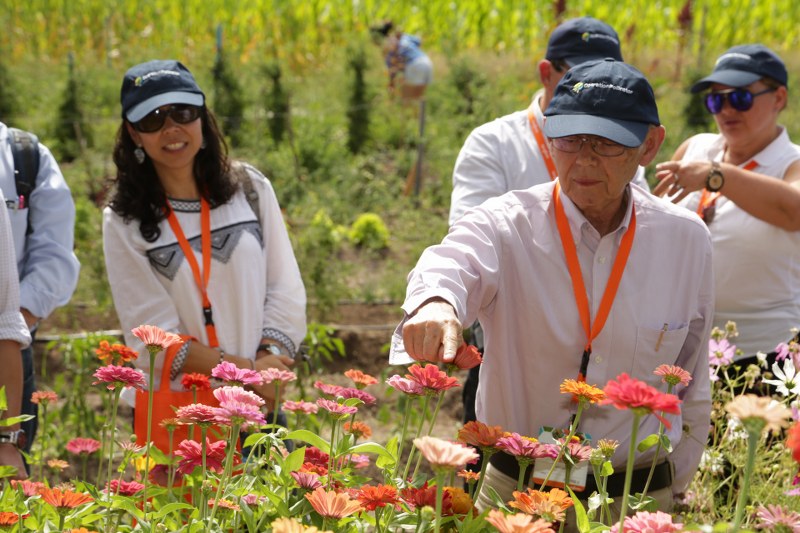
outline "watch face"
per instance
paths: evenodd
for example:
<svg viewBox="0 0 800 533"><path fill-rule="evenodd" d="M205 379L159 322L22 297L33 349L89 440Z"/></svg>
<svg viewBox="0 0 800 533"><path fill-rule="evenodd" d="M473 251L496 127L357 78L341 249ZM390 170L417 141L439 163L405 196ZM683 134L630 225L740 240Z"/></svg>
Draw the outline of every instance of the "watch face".
<svg viewBox="0 0 800 533"><path fill-rule="evenodd" d="M724 179L721 173L717 172L714 172L708 177L707 188L712 191L718 191L722 186L724 182Z"/></svg>

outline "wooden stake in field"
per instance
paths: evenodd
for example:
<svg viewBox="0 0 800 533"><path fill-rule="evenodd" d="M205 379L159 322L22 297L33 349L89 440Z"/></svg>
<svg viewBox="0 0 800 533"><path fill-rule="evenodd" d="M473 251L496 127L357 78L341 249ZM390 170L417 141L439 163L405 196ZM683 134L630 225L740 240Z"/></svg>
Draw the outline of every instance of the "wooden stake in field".
<svg viewBox="0 0 800 533"><path fill-rule="evenodd" d="M425 142L424 138L425 126L425 112L426 108L424 98L419 100L419 128L417 142L417 154L415 163L411 168L407 177L403 195L408 196L413 191L415 196L418 196L421 188L422 174L422 168Z"/></svg>

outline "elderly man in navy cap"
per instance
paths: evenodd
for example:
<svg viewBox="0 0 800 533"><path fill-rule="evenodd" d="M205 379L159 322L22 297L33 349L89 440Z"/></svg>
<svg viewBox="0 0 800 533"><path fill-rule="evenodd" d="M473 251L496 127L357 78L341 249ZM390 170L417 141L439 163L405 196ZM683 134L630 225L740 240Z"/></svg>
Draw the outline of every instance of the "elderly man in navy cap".
<svg viewBox="0 0 800 533"><path fill-rule="evenodd" d="M576 411L570 397L558 392L563 379L581 379L601 387L622 373L660 388L659 377L652 373L660 364L679 365L695 377L688 386L676 389L683 405L666 432L674 448L659 464L648 491L664 510L671 506L673 495L686 489L699 464L710 422L710 400L707 349L713 306L710 233L700 219L630 183L639 166L652 162L665 136L650 83L637 69L611 58L583 63L572 68L560 82L546 111L543 130L558 176L557 180L490 199L458 220L442 243L426 250L409 277L404 318L394 334L390 359L393 364L421 361L452 362L461 339L462 326L478 319L484 328L487 358L481 367L477 403L478 421L542 440L550 436L548 428L568 428ZM582 415L578 429L593 444L600 439L616 439L620 444L611 461L615 472L608 480L608 494L620 502L631 433L631 413L607 407L595 407ZM477 504L483 508L493 505L486 489L492 488L506 501L510 500L520 471L513 457L498 452L491 458ZM636 455L631 493L642 491L655 449ZM569 482L582 500L596 491L593 478L577 468ZM638 435L658 433L659 421L653 414L640 417ZM532 468L535 480L547 466L538 458Z"/></svg>

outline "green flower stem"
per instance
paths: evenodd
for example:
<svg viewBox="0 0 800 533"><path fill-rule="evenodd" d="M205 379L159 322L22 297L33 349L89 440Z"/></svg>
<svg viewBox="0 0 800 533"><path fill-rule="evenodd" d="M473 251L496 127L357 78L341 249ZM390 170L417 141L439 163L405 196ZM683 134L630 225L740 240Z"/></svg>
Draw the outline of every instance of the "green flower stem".
<svg viewBox="0 0 800 533"><path fill-rule="evenodd" d="M154 388L154 368L156 356L160 350L158 347L151 346L147 346L150 358L149 373L148 404L147 421L146 442L143 483L144 487L142 494L142 509L147 523L147 496L149 481L149 472L152 430L152 419Z"/></svg>
<svg viewBox="0 0 800 533"><path fill-rule="evenodd" d="M172 494L173 486L174 482L175 466L173 458L174 440L174 428L168 428L169 442L169 449L167 457L169 461L168 470L168 483L167 487L170 494Z"/></svg>
<svg viewBox="0 0 800 533"><path fill-rule="evenodd" d="M194 432L195 424L190 424L188 431L188 440L194 440ZM194 385L191 387L192 391L193 404L197 404L197 387L198 386Z"/></svg>
<svg viewBox="0 0 800 533"><path fill-rule="evenodd" d="M570 431L562 446L559 448L559 453L539 488L539 491L543 491L546 485L554 471L557 465L563 458L568 446L576 432L581 417L585 402L585 400L579 401L575 417L570 426ZM565 486L569 485L569 478L565 477Z"/></svg>
<svg viewBox="0 0 800 533"><path fill-rule="evenodd" d="M470 497L474 500L480 493L480 489L482 488L485 472L487 468L491 456L495 454L498 450L492 447L487 446L482 448L483 459L481 464L481 468L479 476L477 485L474 486L474 492L470 492Z"/></svg>
<svg viewBox="0 0 800 533"><path fill-rule="evenodd" d="M440 533L443 499L443 490L444 474L441 469L437 468L435 473L436 477L436 497L435 514L434 533Z"/></svg>
<svg viewBox="0 0 800 533"><path fill-rule="evenodd" d="M735 510L734 521L731 532L735 533L739 531L749 495L749 490L753 468L755 463L755 456L759 441L761 432L761 428L748 428L748 442L747 459L743 476L743 480L740 486L740 490Z"/></svg>
<svg viewBox="0 0 800 533"><path fill-rule="evenodd" d="M223 474L219 480L214 503L209 520L212 524L217 510L220 498L224 493L223 487L226 482L230 480L232 472L233 460L236 449L236 441L239 437L241 424L237 422L233 422L230 429L230 434L227 449L225 465ZM203 456L205 459L205 452Z"/></svg>
<svg viewBox="0 0 800 533"><path fill-rule="evenodd" d="M438 397L436 405L429 425L427 434L430 435L434 428L435 422L437 418L443 402L445 391L443 390L438 393ZM422 455L420 454L417 459L412 477L412 479L416 478L422 459Z"/></svg>
<svg viewBox="0 0 800 533"><path fill-rule="evenodd" d="M48 434L46 430L47 418L47 411L48 401L41 402L42 414L40 419L42 428L41 431L41 443L39 461L39 480L44 482L44 472L45 454L47 447Z"/></svg>
<svg viewBox="0 0 800 533"><path fill-rule="evenodd" d="M336 444L335 440L336 432L339 420L336 416L332 414L331 416L332 420L331 437L329 459L328 487L328 489L332 488L333 474L335 465L336 453Z"/></svg>
<svg viewBox="0 0 800 533"><path fill-rule="evenodd" d="M426 413L430 397L426 395L423 397L421 413L420 420L417 430L415 439L420 437L424 423ZM403 481L407 480L411 462L416 448L412 446L410 449L403 475ZM398 454L398 461L400 456Z"/></svg>
<svg viewBox="0 0 800 533"><path fill-rule="evenodd" d="M634 417L630 440L629 450L626 465L624 488L621 505L618 532L624 533L624 522L627 512L630 488L632 480L633 468L635 455L637 434L639 427L639 422L641 415L636 409L633 409Z"/></svg>
<svg viewBox="0 0 800 533"><path fill-rule="evenodd" d="M201 425L201 480L199 494L201 500L200 503L201 516L204 523L205 522L207 510L207 507L205 499L205 492L203 488L207 479L207 449L206 440L207 426L205 423ZM196 497L194 501L199 501Z"/></svg>
<svg viewBox="0 0 800 533"><path fill-rule="evenodd" d="M277 422L278 414L280 406L280 402L281 382L276 380L275 385L275 389L276 393L274 406L273 409L272 425L277 427ZM273 432L275 429L273 426Z"/></svg>
<svg viewBox="0 0 800 533"><path fill-rule="evenodd" d="M664 433L664 425L662 421L659 423L658 440L655 453L645 485L642 492L642 500L646 495L655 470L662 446L662 442ZM673 388L672 384L668 383L667 394L671 394ZM663 411L661 416L664 416Z"/></svg>
<svg viewBox="0 0 800 533"><path fill-rule="evenodd" d="M525 472L530 464L534 461L529 458L521 456L516 457L519 467L519 473L517 483L517 491L522 491L525 484L524 480Z"/></svg>
<svg viewBox="0 0 800 533"><path fill-rule="evenodd" d="M405 438L410 418L409 414L411 410L409 409L405 412L400 438L398 444L398 448L397 453L396 460L392 474L392 479L396 478L398 472L400 460L402 455L403 447L404 449Z"/></svg>
<svg viewBox="0 0 800 533"><path fill-rule="evenodd" d="M107 481L110 483L112 476L112 467L114 448L115 437L116 421L119 400L121 392L121 387L116 387L112 394L111 425L111 433L109 445L109 455L107 469ZM112 496L110 486L107 492L108 500L110 503ZM111 517L109 513L107 516L107 526L110 526L110 521Z"/></svg>
<svg viewBox="0 0 800 533"><path fill-rule="evenodd" d="M593 474L598 491L602 500L602 504L600 511L599 521L604 524L608 525L605 520L607 519L610 521L611 513L607 502L606 483L607 478L600 476L597 465L592 464L592 468Z"/></svg>

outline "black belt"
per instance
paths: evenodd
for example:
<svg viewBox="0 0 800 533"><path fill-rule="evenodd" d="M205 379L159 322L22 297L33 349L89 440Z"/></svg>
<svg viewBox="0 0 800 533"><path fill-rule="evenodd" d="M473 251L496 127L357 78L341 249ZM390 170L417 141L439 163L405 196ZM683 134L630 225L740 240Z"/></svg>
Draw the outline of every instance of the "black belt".
<svg viewBox="0 0 800 533"><path fill-rule="evenodd" d="M514 456L501 451L492 455L489 461L499 471L516 480L519 476L519 464ZM673 476L670 461L664 461L655 467L648 491L660 490L672 486ZM608 476L606 483L606 491L609 497L618 497L622 495L624 490L625 472L621 471ZM650 466L637 469L633 471L630 489L631 494L642 492L650 471ZM574 493L580 499L587 499L593 492L598 491L594 476L588 475L586 482L586 486L583 491ZM524 484L527 486L534 466L529 464L525 472Z"/></svg>

